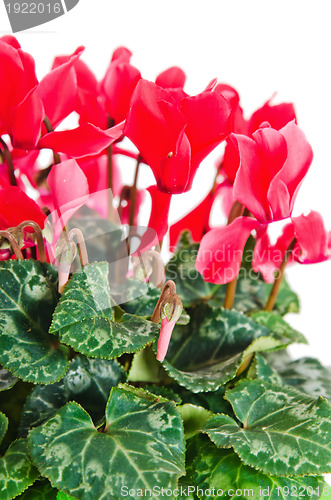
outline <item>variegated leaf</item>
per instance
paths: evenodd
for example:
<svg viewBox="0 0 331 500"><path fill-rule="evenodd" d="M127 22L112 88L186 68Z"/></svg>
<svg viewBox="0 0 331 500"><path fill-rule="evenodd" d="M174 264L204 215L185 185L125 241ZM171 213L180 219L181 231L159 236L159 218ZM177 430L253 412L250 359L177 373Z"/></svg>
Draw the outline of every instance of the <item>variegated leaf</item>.
<svg viewBox="0 0 331 500"><path fill-rule="evenodd" d="M4 456L0 458L0 496L1 500L11 500L20 494L30 486L39 477L39 472L31 462L29 455L28 444L26 439L19 439L11 444Z"/></svg>
<svg viewBox="0 0 331 500"><path fill-rule="evenodd" d="M149 343L154 341L159 329L157 325L144 319L128 314L124 314L120 317L115 317L114 304L111 298L108 277L108 262L89 264L73 275L66 286L54 313L50 333L58 332L60 338L63 343L88 356L110 359L117 357L125 353L131 353L137 351Z"/></svg>
<svg viewBox="0 0 331 500"><path fill-rule="evenodd" d="M64 374L67 368L67 349L60 345L56 337L48 333L52 315L58 299L57 292L57 272L51 265L30 259L23 261L8 261L0 263L0 363L16 376L28 382L48 384L60 379Z"/></svg>
<svg viewBox="0 0 331 500"><path fill-rule="evenodd" d="M90 359L78 354L69 364L68 370L65 376L60 382L45 386L36 386L29 395L24 406L21 419L20 432L24 438L30 429L39 425L49 418L68 401L75 401L82 405L85 410L89 412L95 423L103 416L108 398L112 387L116 386L119 382L124 382L126 378L125 372L119 363L113 360Z"/></svg>
<svg viewBox="0 0 331 500"><path fill-rule="evenodd" d="M319 500L326 485L322 477L315 476L305 477L278 477L269 475L243 464L236 453L231 450L220 449L200 435L194 437L188 441L188 461L187 466L191 474L191 484L194 484L199 498L205 500L209 500L225 498L255 500L290 500L294 498L305 500Z"/></svg>
<svg viewBox="0 0 331 500"><path fill-rule="evenodd" d="M41 426L32 430L29 435L32 456L44 476L48 477L54 486L80 500L102 499L119 500L122 487L137 489L151 489L155 486L174 488L179 477L184 474L184 439L182 421L174 403L140 390L126 386L112 389L106 410L106 425L103 433L97 431L89 415L76 403L69 403L55 414L52 418Z"/></svg>
<svg viewBox="0 0 331 500"><path fill-rule="evenodd" d="M205 303L191 310L191 320L188 325L175 327L171 340L168 353L163 365L168 374L180 384L193 392L203 392L214 391L236 376L237 371L242 364L252 353L281 347L283 343L271 336L269 329L256 323L238 311L210 307Z"/></svg>
<svg viewBox="0 0 331 500"><path fill-rule="evenodd" d="M203 429L215 443L219 447L225 448L232 447L245 463L266 473L281 476L294 476L312 474L321 474L331 472L331 408L324 398L314 399L290 388L257 381L242 381L233 389L226 393L226 397L230 402L237 417L244 426L240 427L229 415L218 415L210 419Z"/></svg>

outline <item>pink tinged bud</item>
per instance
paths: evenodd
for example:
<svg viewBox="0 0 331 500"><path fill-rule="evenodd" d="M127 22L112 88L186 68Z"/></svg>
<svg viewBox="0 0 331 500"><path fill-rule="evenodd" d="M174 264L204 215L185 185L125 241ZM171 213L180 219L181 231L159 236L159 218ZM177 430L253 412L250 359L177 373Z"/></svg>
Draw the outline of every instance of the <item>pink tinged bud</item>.
<svg viewBox="0 0 331 500"><path fill-rule="evenodd" d="M173 329L176 323L176 320L169 321L167 317L164 317L161 322L161 327L160 334L157 347L157 360L161 362L163 361L166 355L168 348Z"/></svg>
<svg viewBox="0 0 331 500"><path fill-rule="evenodd" d="M60 264L58 270L58 278L59 282L58 287L58 291L61 295L62 294L65 286L69 279L70 270L71 268L71 264L64 262Z"/></svg>

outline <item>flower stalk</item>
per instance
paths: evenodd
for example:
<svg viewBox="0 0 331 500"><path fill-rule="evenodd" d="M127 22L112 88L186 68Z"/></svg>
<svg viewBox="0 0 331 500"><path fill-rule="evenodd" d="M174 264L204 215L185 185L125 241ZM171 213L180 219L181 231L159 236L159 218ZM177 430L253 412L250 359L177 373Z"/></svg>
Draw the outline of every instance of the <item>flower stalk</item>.
<svg viewBox="0 0 331 500"><path fill-rule="evenodd" d="M15 175L13 162L11 154L9 149L5 141L0 137L0 143L2 147L2 153L8 167L10 183L13 186L17 186L17 181Z"/></svg>
<svg viewBox="0 0 331 500"><path fill-rule="evenodd" d="M294 237L290 243L286 251L279 269L275 278L275 281L272 288L266 305L264 311L272 311L276 302L279 291L282 281L284 277L285 269L290 256L298 240Z"/></svg>

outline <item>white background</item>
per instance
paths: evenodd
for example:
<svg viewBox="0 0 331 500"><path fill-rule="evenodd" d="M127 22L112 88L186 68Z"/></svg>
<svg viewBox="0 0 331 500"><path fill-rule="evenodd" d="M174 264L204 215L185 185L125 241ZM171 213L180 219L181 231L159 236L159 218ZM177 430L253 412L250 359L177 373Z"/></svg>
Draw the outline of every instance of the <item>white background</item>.
<svg viewBox="0 0 331 500"><path fill-rule="evenodd" d="M134 54L132 63L140 69L144 78L153 79L161 71L172 65L180 65L188 75L186 92L199 93L213 77L236 87L240 94L243 107L247 116L261 105L277 90L276 102L291 101L295 104L298 120L314 150L314 161L298 196L295 211L295 216L310 208L322 212L326 227L331 228L331 147L331 51L330 8L329 1L279 0L227 0L166 0L80 0L79 4L66 15L40 27L16 35L22 46L35 57L39 78L47 72L55 55L72 53L79 44L87 46L83 58L100 79L103 75L113 50L120 45L126 45ZM309 338L311 346L291 348L295 355L310 355L318 357L324 364L330 364L331 328L331 306L330 297L331 261L322 264L294 267L288 270L289 281L300 296L302 307L301 314L288 316L290 322ZM174 197L170 219L176 220L203 197L212 182L214 160L201 166L191 193ZM0 7L0 35L10 33L10 27L2 1ZM141 181L144 185L153 183L148 168L144 167Z"/></svg>

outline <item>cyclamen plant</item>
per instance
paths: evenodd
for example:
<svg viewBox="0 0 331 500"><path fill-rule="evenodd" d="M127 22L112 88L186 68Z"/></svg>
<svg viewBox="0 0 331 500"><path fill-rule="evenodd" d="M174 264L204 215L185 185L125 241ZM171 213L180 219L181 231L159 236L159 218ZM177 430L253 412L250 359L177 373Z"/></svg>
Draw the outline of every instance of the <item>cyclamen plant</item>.
<svg viewBox="0 0 331 500"><path fill-rule="evenodd" d="M131 52L123 47L116 49L101 83L81 59L83 47L70 56L56 57L51 70L39 83L32 56L22 50L14 36L0 38L0 392L0 499L112 499L166 496L173 499L238 498L326 498L331 492L322 475L331 472L331 371L314 358L291 359L286 349L291 343L307 343L305 337L286 323L285 314L299 311L299 300L284 278L285 265L317 263L331 258L331 237L317 211L292 218L295 198L312 161L312 149L297 123L293 105L267 102L247 120L244 116L236 89L213 80L199 95L191 96L184 91L185 73L177 66L162 72L154 82L145 80L130 62ZM185 216L169 227L168 218L172 196L188 191L202 162L221 142L225 145L207 196ZM132 185L122 185L120 165L123 156L137 163ZM211 227L211 211L220 199L228 221L227 225ZM269 238L270 224L284 219L283 231L274 245ZM151 168L156 185L138 189L143 182L142 170ZM77 127L64 131L62 123L69 115L78 117ZM145 221L144 200L151 197L150 221ZM172 256L165 265L162 251L168 240ZM53 150L49 165L42 164L42 150Z"/></svg>

